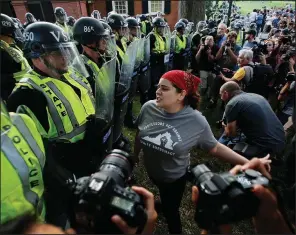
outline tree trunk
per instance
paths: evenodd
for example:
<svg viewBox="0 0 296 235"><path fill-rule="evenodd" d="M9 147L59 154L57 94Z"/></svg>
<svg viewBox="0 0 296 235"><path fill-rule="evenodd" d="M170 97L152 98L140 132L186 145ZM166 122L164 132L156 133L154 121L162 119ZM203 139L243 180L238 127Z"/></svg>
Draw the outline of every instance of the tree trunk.
<svg viewBox="0 0 296 235"><path fill-rule="evenodd" d="M205 20L205 1L179 1L179 9L178 11L179 15L179 19L181 18L185 18L189 20L190 21L194 22L195 26L199 21L204 20Z"/></svg>

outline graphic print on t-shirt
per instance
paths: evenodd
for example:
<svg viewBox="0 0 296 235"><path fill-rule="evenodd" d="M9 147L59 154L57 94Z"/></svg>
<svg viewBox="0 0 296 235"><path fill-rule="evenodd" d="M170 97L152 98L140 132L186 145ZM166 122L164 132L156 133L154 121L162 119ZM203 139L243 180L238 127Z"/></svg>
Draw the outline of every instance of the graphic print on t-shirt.
<svg viewBox="0 0 296 235"><path fill-rule="evenodd" d="M163 133L165 134L160 134L155 137L153 137L147 136L142 138L144 139L159 146L163 147L167 149L173 150L173 147L179 142L173 142L171 138L171 134L168 132Z"/></svg>
<svg viewBox="0 0 296 235"><path fill-rule="evenodd" d="M175 155L176 151L176 148L174 151L174 147L181 142L182 142L182 139L177 129L170 125L162 122L152 122L142 128L150 133L152 131L156 134L145 135L147 136L141 136L141 143L146 146L154 149L161 152L171 155ZM157 132L159 133L155 133L155 131Z"/></svg>

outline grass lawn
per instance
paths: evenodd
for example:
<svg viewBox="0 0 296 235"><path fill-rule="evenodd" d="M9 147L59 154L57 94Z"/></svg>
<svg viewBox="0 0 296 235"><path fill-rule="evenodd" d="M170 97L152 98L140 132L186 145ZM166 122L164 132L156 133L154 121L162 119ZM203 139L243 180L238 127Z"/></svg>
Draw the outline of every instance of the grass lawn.
<svg viewBox="0 0 296 235"><path fill-rule="evenodd" d="M287 3L294 5L293 9L295 9L295 1L234 1L236 5L241 7L241 13L244 15L253 11L253 9L262 9L263 6L266 6L267 8L276 7L285 7Z"/></svg>
<svg viewBox="0 0 296 235"><path fill-rule="evenodd" d="M181 219L182 219L183 231L184 234L200 234L200 230L194 221L195 208L191 202L191 187L192 185L188 182L186 187L180 209ZM225 163L213 158L209 154L205 152L200 150L194 149L191 154L191 164L205 164L214 172L220 172L227 171L231 168L230 164ZM138 185L145 187L155 194L157 200L158 198L158 191L156 187L151 183L146 173L141 157L140 158L140 164L134 170L135 177ZM222 110L219 102L216 109L210 110L205 110L205 102L201 102L200 110L207 119L210 125L215 136L219 136L220 132L215 126L215 121L220 120L222 114ZM233 234L254 234L255 232L251 223L251 220L246 220L238 223L233 226ZM162 215L159 215L157 225L155 230L155 234L168 234L167 225ZM134 143L135 131L131 129L125 128L123 133L129 138L132 143ZM136 97L133 109L135 114L139 114L140 108L139 97ZM295 215L292 213L293 219Z"/></svg>

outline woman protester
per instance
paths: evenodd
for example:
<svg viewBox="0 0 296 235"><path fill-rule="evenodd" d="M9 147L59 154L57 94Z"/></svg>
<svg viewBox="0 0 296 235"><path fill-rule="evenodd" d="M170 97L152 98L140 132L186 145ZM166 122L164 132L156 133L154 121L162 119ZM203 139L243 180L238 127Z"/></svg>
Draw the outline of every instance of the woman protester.
<svg viewBox="0 0 296 235"><path fill-rule="evenodd" d="M138 156L141 149L143 149L144 157L144 164L149 177L154 184L159 188L161 203L161 209L168 223L169 233L178 234L182 233L182 229L179 212L179 208L185 187L187 169L190 163L190 151L195 147L205 150L216 157L233 164L246 164L248 160L225 146L217 142L206 119L197 109L200 97L197 92L200 79L192 74L179 70L173 70L164 74L159 81L156 93L156 99L145 103L142 108L137 121L138 126L138 130L135 141L135 161L138 162ZM271 161L266 156L262 161L267 164Z"/></svg>

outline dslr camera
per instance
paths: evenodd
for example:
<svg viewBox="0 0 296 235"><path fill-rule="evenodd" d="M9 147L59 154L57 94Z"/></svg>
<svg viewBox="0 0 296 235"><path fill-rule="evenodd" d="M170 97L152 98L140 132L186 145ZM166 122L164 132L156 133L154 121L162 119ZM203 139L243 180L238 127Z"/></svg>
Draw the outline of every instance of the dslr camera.
<svg viewBox="0 0 296 235"><path fill-rule="evenodd" d="M219 76L222 71L223 70L221 66L217 64L214 64L214 66L212 70L213 73L218 76L218 74Z"/></svg>
<svg viewBox="0 0 296 235"><path fill-rule="evenodd" d="M147 219L144 203L142 197L128 187L128 181L131 176L133 165L127 152L117 149L113 149L110 154L106 156L99 167L99 171L88 177L83 177L77 180L74 192L74 213L76 217L74 223L77 230L83 233L115 234L122 233L111 220L111 217L116 214L122 217L130 227L138 227L139 230L143 229Z"/></svg>
<svg viewBox="0 0 296 235"><path fill-rule="evenodd" d="M237 175L233 175L228 172L219 174L213 173L203 164L201 164L189 169L189 180L199 188L199 197L195 215L195 220L200 227L204 229L217 229L218 225L233 223L255 215L259 205L259 199L252 193L252 189L255 184L266 186L269 186L269 180L261 174L261 173L251 169L241 172Z"/></svg>
<svg viewBox="0 0 296 235"><path fill-rule="evenodd" d="M267 45L262 41L259 42L259 43L255 45L252 49L254 56L254 57L258 57L261 53L265 55L268 54L267 47Z"/></svg>

